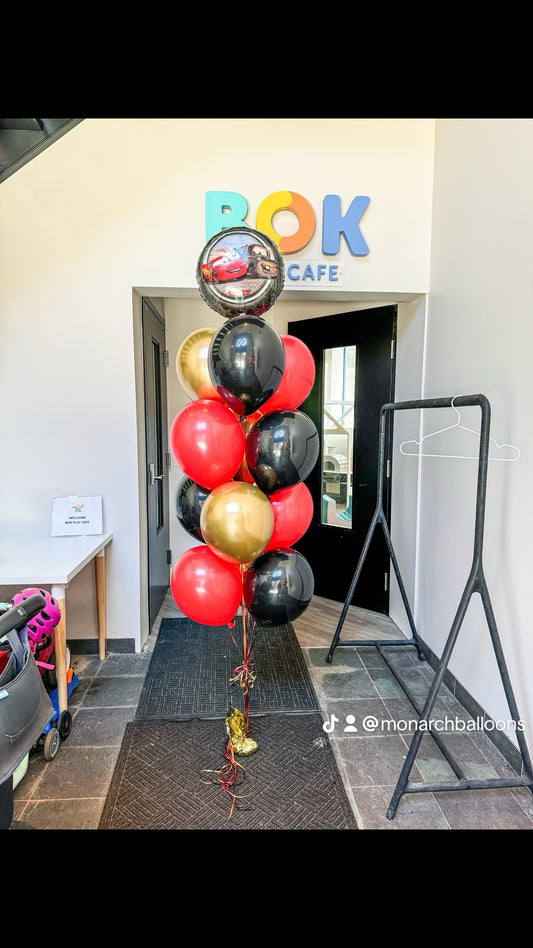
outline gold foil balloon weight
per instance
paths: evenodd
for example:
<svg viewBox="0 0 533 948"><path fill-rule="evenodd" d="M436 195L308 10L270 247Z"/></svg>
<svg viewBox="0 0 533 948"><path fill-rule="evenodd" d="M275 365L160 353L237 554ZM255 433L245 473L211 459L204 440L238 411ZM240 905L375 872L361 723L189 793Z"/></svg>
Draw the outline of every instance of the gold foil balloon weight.
<svg viewBox="0 0 533 948"><path fill-rule="evenodd" d="M255 752L258 748L257 743L251 738L246 736L247 727L244 716L236 707L230 705L225 719L226 725L226 731L234 753L238 756L249 756Z"/></svg>

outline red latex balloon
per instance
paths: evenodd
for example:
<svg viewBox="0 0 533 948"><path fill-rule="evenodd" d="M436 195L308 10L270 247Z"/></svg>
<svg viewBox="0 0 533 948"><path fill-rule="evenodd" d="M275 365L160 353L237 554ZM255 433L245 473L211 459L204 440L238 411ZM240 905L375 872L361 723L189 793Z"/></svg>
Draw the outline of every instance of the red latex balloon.
<svg viewBox="0 0 533 948"><path fill-rule="evenodd" d="M190 403L175 416L169 431L169 446L174 459L184 473L199 485L210 490L232 479L241 464L245 447L245 437L237 416L226 406L210 399L200 399Z"/></svg>
<svg viewBox="0 0 533 948"><path fill-rule="evenodd" d="M222 404L226 404L223 399L221 395L217 392L212 383L205 381L199 385L198 391L198 395L199 399L207 399L211 400L216 401Z"/></svg>
<svg viewBox="0 0 533 948"><path fill-rule="evenodd" d="M237 471L234 476L233 480L244 482L251 484L255 483L254 479L249 470L246 458L246 453L244 452L241 462ZM241 418L240 421L241 427L246 440L250 430L251 424L247 418Z"/></svg>
<svg viewBox="0 0 533 948"><path fill-rule="evenodd" d="M313 387L315 376L315 363L309 348L299 338L289 335L280 335L285 352L285 365L279 385L271 397L261 406L260 411L262 415L281 409L296 409L304 402Z"/></svg>
<svg viewBox="0 0 533 948"><path fill-rule="evenodd" d="M251 427L256 421L260 420L263 416L263 412L259 409L258 411L251 414L246 419Z"/></svg>
<svg viewBox="0 0 533 948"><path fill-rule="evenodd" d="M178 608L190 619L201 624L218 626L229 623L234 617L241 602L242 594L242 584L239 566L225 561L215 554L206 546L190 548L180 556L172 568L170 580L171 593Z"/></svg>
<svg viewBox="0 0 533 948"><path fill-rule="evenodd" d="M278 490L269 497L274 515L274 528L270 539L263 552L279 548L290 547L305 534L311 523L313 512L313 502L311 494L304 482L300 481L296 485Z"/></svg>
<svg viewBox="0 0 533 948"><path fill-rule="evenodd" d="M255 484L254 478L250 472L249 468L247 463L245 453L237 471L234 476L233 480L243 482L250 484Z"/></svg>

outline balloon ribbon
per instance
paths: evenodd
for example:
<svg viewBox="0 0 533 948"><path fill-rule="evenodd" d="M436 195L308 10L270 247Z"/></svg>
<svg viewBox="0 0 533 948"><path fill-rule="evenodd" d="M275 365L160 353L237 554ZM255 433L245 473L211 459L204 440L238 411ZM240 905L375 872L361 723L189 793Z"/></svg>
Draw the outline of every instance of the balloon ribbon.
<svg viewBox="0 0 533 948"><path fill-rule="evenodd" d="M244 576L246 569L245 565L240 564L241 586L242 641L242 663L233 670L229 681L233 684L237 682L243 691L244 712L237 731L234 726L228 729L228 737L233 743L236 753L247 755L257 749L257 744L250 750L247 744L242 750L239 743L246 741L249 728L249 707L250 701L249 690L253 685L256 678L253 666L252 655L252 634L250 630L250 617L244 600ZM226 722L228 728L228 718Z"/></svg>
<svg viewBox="0 0 533 948"><path fill-rule="evenodd" d="M245 605L243 592L241 601L242 623L242 663L233 669L229 680L231 684L238 683L243 692L244 713L230 704L225 720L227 739L224 750L224 758L228 766L214 772L221 787L231 798L230 819L234 808L240 808L244 804L237 802L241 798L236 791L245 776L244 768L234 757L239 756L249 756L257 750L258 745L249 735L249 708L250 700L249 691L256 679L252 659L252 636L249 630L249 615ZM241 586L244 590L244 568L241 564ZM232 633L233 623L229 625L231 638L236 643Z"/></svg>

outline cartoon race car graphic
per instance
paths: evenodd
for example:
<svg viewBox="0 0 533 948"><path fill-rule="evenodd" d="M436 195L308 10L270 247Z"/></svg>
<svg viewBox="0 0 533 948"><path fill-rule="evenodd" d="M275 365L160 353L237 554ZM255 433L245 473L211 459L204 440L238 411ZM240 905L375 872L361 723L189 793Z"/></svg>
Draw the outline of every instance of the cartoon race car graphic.
<svg viewBox="0 0 533 948"><path fill-rule="evenodd" d="M240 286L228 286L223 290L226 296L231 299L241 300L250 295L250 290L248 287Z"/></svg>
<svg viewBox="0 0 533 948"><path fill-rule="evenodd" d="M224 282L235 280L246 276L248 267L246 259L233 248L220 248L219 253L208 262L202 264L201 270L202 276L206 281L215 283Z"/></svg>
<svg viewBox="0 0 533 948"><path fill-rule="evenodd" d="M251 279L271 279L278 275L278 266L270 257L268 250L258 243L243 247L240 253L234 248L221 247L219 253L208 261L201 264L201 275L206 282L215 283L235 281L247 277Z"/></svg>
<svg viewBox="0 0 533 948"><path fill-rule="evenodd" d="M248 268L247 273L248 276L255 279L260 278L271 279L278 275L278 268L276 262L271 259L269 251L260 244L252 244L247 247Z"/></svg>

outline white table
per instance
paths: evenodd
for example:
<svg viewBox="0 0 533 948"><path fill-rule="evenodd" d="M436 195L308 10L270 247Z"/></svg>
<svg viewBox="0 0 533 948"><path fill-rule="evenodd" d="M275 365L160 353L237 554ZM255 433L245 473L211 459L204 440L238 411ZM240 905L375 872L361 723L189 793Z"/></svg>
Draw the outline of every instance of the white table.
<svg viewBox="0 0 533 948"><path fill-rule="evenodd" d="M61 617L54 631L54 645L59 711L67 710L66 623L66 610L65 591L72 579L94 558L95 566L99 653L100 659L105 659L105 549L112 538L112 532L100 535L74 536L19 535L0 534L0 585L19 585L20 589L34 587L51 586L51 595L58 601Z"/></svg>

